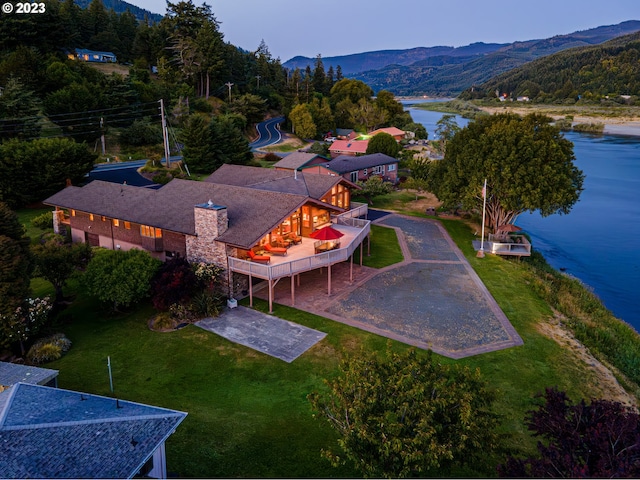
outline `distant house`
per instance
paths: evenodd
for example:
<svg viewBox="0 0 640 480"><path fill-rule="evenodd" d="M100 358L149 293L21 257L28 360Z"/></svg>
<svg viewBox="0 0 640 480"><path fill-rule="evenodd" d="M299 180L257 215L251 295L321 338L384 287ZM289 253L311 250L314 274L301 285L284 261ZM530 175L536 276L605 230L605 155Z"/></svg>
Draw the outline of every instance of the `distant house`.
<svg viewBox="0 0 640 480"><path fill-rule="evenodd" d="M387 182L397 183L398 160L382 153L378 153L368 155L358 156L342 155L335 158L327 163L306 167L304 173L336 174L353 183L360 181L364 181L373 176L378 176Z"/></svg>
<svg viewBox="0 0 640 480"><path fill-rule="evenodd" d="M323 164L330 160L317 154L301 152L295 152L288 155L278 162L273 165L276 170L300 170L305 167L316 164Z"/></svg>
<svg viewBox="0 0 640 480"><path fill-rule="evenodd" d="M366 152L368 145L369 140L335 140L329 148L330 155L334 158L343 155L351 155L353 156L366 154Z"/></svg>
<svg viewBox="0 0 640 480"><path fill-rule="evenodd" d="M0 394L0 443L2 450L0 457L0 478L132 478L137 475L153 478L166 478L165 442L187 415L187 413L84 393L18 382Z"/></svg>
<svg viewBox="0 0 640 480"><path fill-rule="evenodd" d="M385 128L381 128L371 132L367 135L374 136L379 133L386 133L392 136L399 142L407 137L406 132L402 130L395 127L387 127Z"/></svg>
<svg viewBox="0 0 640 480"><path fill-rule="evenodd" d="M352 140L358 137L358 133L356 132L352 129L342 129L338 128L337 130L336 128L336 138L339 140Z"/></svg>
<svg viewBox="0 0 640 480"><path fill-rule="evenodd" d="M88 62L109 63L113 63L117 62L117 57L113 52L109 52L97 51L85 49L75 49L75 53L70 53L68 58Z"/></svg>

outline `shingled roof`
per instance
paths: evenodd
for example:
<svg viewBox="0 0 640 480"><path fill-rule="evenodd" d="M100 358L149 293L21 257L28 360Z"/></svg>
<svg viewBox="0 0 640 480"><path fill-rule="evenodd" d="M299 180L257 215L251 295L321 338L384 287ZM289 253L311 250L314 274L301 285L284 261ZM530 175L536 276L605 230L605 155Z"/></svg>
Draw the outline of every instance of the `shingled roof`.
<svg viewBox="0 0 640 480"><path fill-rule="evenodd" d="M342 174L351 172L366 168L369 168L382 165L386 165L399 162L397 159L381 153L376 153L357 157L348 155L340 155L329 162L324 166L338 173Z"/></svg>
<svg viewBox="0 0 640 480"><path fill-rule="evenodd" d="M284 157L282 160L281 160L274 164L274 168L280 168L294 170L299 169L307 165L316 159L323 160L327 161L327 159L317 154L302 152L294 152Z"/></svg>
<svg viewBox="0 0 640 480"><path fill-rule="evenodd" d="M299 172L244 166L225 164L203 181L210 183L241 186L249 187L253 189L309 196L314 199L319 200L339 183L346 183L355 188L359 188L339 176L312 174L304 174Z"/></svg>
<svg viewBox="0 0 640 480"><path fill-rule="evenodd" d="M0 478L130 478L134 476L184 419L187 413L126 401L78 392L21 383L0 394L8 396L0 413L0 443L3 452L0 456Z"/></svg>

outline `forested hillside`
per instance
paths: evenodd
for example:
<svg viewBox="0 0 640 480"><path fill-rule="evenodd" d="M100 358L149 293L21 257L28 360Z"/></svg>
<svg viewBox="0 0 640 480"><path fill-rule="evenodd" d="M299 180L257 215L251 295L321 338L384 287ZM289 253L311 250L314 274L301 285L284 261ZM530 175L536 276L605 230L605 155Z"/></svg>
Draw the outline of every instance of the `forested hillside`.
<svg viewBox="0 0 640 480"><path fill-rule="evenodd" d="M585 47L567 50L535 61L491 79L481 85L468 90L461 95L462 99L481 98L496 98L496 91L501 95L506 94L511 97L526 96L538 102L553 102L574 103L578 101L599 101L607 97L629 103L635 101L640 94L640 32L617 38L599 46Z"/></svg>
<svg viewBox="0 0 640 480"><path fill-rule="evenodd" d="M456 95L473 85L478 85L499 74L541 57L575 47L600 44L608 40L640 30L640 21L631 20L615 25L604 26L545 39L519 41L505 45L477 43L462 47L437 47L369 52L338 57L327 57L323 59L326 65L335 67L339 62L344 75L361 80L371 86L375 92L385 88L398 95L421 95L446 96ZM296 57L284 63L285 67L297 67L302 68L312 63L312 59Z"/></svg>
<svg viewBox="0 0 640 480"><path fill-rule="evenodd" d="M121 0L103 0L103 4L108 11L112 9L119 14L128 11L134 15L138 21L144 21L147 19L152 22L159 22L163 16L157 12L152 12ZM74 0L76 4L83 8L88 8L92 0Z"/></svg>

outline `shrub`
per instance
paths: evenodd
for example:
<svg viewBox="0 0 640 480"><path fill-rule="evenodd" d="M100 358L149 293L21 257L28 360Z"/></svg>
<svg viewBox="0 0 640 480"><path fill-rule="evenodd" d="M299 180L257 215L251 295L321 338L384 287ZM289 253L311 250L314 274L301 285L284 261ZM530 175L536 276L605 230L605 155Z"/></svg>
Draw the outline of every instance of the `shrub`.
<svg viewBox="0 0 640 480"><path fill-rule="evenodd" d="M175 258L161 265L151 281L152 301L154 308L161 311L166 311L174 304L188 302L201 284L199 279L189 263L183 258Z"/></svg>
<svg viewBox="0 0 640 480"><path fill-rule="evenodd" d="M277 155L273 153L267 153L264 158L265 161L272 162L276 162L282 159Z"/></svg>
<svg viewBox="0 0 640 480"><path fill-rule="evenodd" d="M189 322L193 320L193 316L191 312L184 305L175 303L177 304L173 304L169 307L169 311L171 318L180 323Z"/></svg>
<svg viewBox="0 0 640 480"><path fill-rule="evenodd" d="M209 291L205 291L194 296L190 306L192 312L197 318L217 317L220 313L224 301L224 297Z"/></svg>
<svg viewBox="0 0 640 480"><path fill-rule="evenodd" d="M27 361L35 365L53 361L58 359L71 348L71 342L63 333L58 333L51 336L39 340L32 345L27 354Z"/></svg>
<svg viewBox="0 0 640 480"><path fill-rule="evenodd" d="M35 217L31 221L32 227L38 228L42 230L48 230L53 228L53 217L52 212L46 212L42 214Z"/></svg>

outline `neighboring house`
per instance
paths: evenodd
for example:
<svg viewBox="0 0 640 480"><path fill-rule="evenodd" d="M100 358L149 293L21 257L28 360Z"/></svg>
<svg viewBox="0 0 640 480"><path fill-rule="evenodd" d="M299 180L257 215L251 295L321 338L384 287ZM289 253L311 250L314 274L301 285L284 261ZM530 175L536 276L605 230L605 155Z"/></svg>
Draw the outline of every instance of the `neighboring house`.
<svg viewBox="0 0 640 480"><path fill-rule="evenodd" d="M379 176L384 180L395 184L398 180L398 160L382 153L366 155L356 157L347 155L338 156L329 162L321 165L311 166L304 169L304 173L337 174L353 183L360 181L364 181L373 176Z"/></svg>
<svg viewBox="0 0 640 480"><path fill-rule="evenodd" d="M38 385L57 387L57 377L59 372L55 370L32 366L4 362L0 362L0 387L9 387L20 382Z"/></svg>
<svg viewBox="0 0 640 480"><path fill-rule="evenodd" d="M339 176L304 174L297 171L268 169L234 165L224 165L203 182L176 179L156 190L99 181L94 181L83 187L69 186L43 202L54 207L54 230L59 234L70 228L72 240L106 248L128 250L134 248L147 250L155 257L163 260L178 256L193 261L212 263L222 268L225 274L221 280L231 297L249 288L250 280L241 268L234 270L230 258L244 260L264 245L284 240L286 236L309 237L314 231L331 222L331 216L347 212L351 207L351 190L359 187Z"/></svg>
<svg viewBox="0 0 640 480"><path fill-rule="evenodd" d="M351 155L353 156L366 154L366 152L368 145L369 140L335 140L329 148L330 155L334 158L341 155Z"/></svg>
<svg viewBox="0 0 640 480"><path fill-rule="evenodd" d="M117 62L116 55L112 52L95 51L86 49L75 49L75 53L70 53L68 58L88 62L111 63Z"/></svg>
<svg viewBox="0 0 640 480"><path fill-rule="evenodd" d="M278 162L273 165L276 170L300 170L304 167L318 164L327 163L328 159L317 154L296 151L286 156Z"/></svg>
<svg viewBox="0 0 640 480"><path fill-rule="evenodd" d="M406 132L395 127L388 127L386 128L381 128L371 132L368 135L372 137L379 133L386 133L394 137L395 140L399 142L402 140L407 138L407 134Z"/></svg>
<svg viewBox="0 0 640 480"><path fill-rule="evenodd" d="M2 450L0 457L0 478L131 478L135 476L144 476L154 478L166 478L165 442L187 415L187 413L84 393L24 383L17 383L0 394L0 443Z"/></svg>
<svg viewBox="0 0 640 480"><path fill-rule="evenodd" d="M338 128L337 130L336 128L336 138L339 140L352 140L358 137L360 135L352 129L342 129Z"/></svg>

